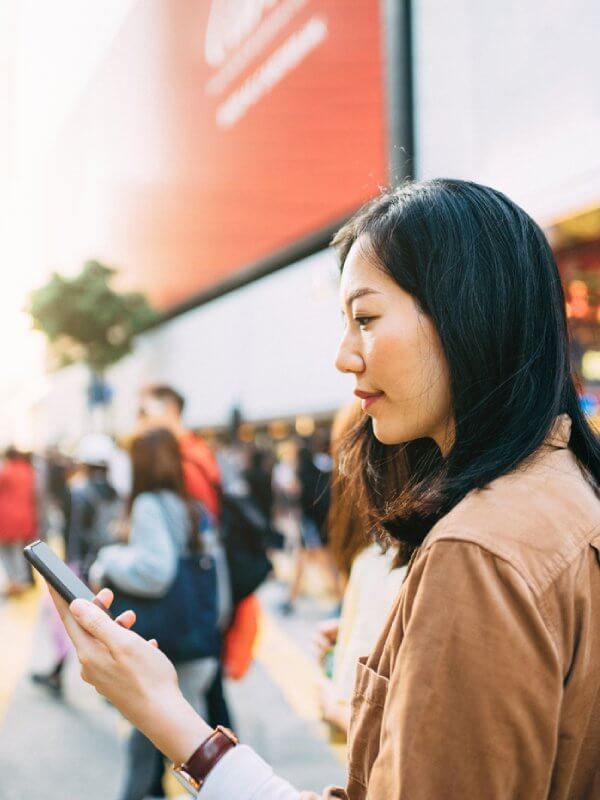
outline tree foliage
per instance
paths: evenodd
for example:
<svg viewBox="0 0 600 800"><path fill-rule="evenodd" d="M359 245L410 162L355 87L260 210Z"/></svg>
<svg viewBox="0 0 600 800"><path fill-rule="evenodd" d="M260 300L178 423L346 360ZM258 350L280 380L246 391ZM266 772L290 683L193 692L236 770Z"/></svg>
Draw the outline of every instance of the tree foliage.
<svg viewBox="0 0 600 800"><path fill-rule="evenodd" d="M46 284L30 294L28 311L35 329L42 331L49 341L51 355L56 366L64 366L78 362L86 363L94 372L101 373L109 366L131 352L134 337L153 323L158 317L157 312L151 307L143 294L135 292L119 293L110 286L117 272L97 261L87 261L77 277L69 279L55 273Z"/></svg>

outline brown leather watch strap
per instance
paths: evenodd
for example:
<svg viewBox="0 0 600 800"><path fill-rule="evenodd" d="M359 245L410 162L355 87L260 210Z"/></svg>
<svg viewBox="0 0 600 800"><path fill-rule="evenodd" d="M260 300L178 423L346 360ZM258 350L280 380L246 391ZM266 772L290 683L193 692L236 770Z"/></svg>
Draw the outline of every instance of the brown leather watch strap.
<svg viewBox="0 0 600 800"><path fill-rule="evenodd" d="M237 745L238 741L234 733L228 729L218 725L215 730L198 748L183 766L186 772L201 785L207 777L209 773L222 757L230 750Z"/></svg>

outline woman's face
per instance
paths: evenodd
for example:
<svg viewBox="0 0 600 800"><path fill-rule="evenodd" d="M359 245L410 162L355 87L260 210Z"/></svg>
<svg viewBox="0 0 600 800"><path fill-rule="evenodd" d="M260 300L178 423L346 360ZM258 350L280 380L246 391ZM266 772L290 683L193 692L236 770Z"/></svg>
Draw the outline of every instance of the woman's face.
<svg viewBox="0 0 600 800"><path fill-rule="evenodd" d="M361 399L363 410L371 417L375 436L384 444L398 444L426 437L434 439L444 454L453 444L453 432L449 372L439 337L429 317L420 311L412 297L374 263L374 257L369 254L368 242L362 236L353 245L345 262L341 283L341 297L345 328L336 359L336 366L340 371L355 373L356 393Z"/></svg>

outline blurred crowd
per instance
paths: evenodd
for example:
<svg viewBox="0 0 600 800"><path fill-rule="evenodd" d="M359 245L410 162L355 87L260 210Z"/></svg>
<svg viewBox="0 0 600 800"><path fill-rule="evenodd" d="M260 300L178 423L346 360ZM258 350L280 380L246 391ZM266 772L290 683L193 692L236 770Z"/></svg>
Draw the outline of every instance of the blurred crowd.
<svg viewBox="0 0 600 800"><path fill-rule="evenodd" d="M232 436L211 444L184 426L185 399L170 385L152 385L140 391L137 427L125 443L99 433L85 434L70 454L53 447L38 455L7 449L0 470L0 551L5 599L17 598L35 584L21 549L36 538L47 539L94 591L107 586L115 592L115 608L134 608L140 623L176 601L188 581L196 581L197 619L202 619L202 633L188 653L175 646L168 652L168 631L157 636L175 664L182 690L189 702L213 725L233 726L224 688L224 679L242 679L250 665L259 628L260 608L256 590L273 574L281 585L277 612L286 616L299 612L299 600L305 593L317 593L326 617L314 633L314 648L322 670L320 693L322 714L335 740L343 740L348 727L355 666L358 656L370 650L398 591L406 569L396 551L374 543L351 477L361 461L351 442L364 417L358 404L340 411L330 431L319 431L310 437L247 443ZM134 729L128 742L128 771L119 800L164 796L164 759L148 739ZM50 670L30 675L33 681L60 698L71 646L52 603L45 597L43 612L55 652ZM185 561L199 552L209 571L191 578ZM177 629L181 641L187 632Z"/></svg>

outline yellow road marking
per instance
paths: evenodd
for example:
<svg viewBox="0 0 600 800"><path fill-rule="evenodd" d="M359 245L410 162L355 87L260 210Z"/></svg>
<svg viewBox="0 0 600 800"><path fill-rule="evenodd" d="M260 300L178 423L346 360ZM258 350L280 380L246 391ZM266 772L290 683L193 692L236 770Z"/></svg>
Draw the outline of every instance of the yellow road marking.
<svg viewBox="0 0 600 800"><path fill-rule="evenodd" d="M35 589L28 590L23 596L9 600L0 609L0 628L4 645L0 665L0 726L3 721L13 693L24 672L28 668L32 653L35 630L39 613L39 603L41 595L41 587L37 582Z"/></svg>
<svg viewBox="0 0 600 800"><path fill-rule="evenodd" d="M329 740L327 727L321 719L318 697L318 687L322 674L316 662L286 634L272 616L263 612L260 635L255 656L257 661L264 667L272 681L278 686L290 707L299 718L311 723L315 736L325 741L342 764L346 765L346 748L342 745L332 744Z"/></svg>

